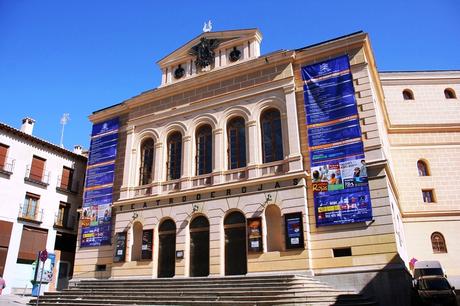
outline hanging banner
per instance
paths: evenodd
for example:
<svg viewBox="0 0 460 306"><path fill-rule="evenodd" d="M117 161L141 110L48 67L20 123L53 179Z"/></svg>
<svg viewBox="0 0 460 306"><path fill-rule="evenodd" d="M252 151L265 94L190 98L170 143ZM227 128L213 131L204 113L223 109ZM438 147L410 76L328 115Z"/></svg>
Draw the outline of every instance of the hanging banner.
<svg viewBox="0 0 460 306"><path fill-rule="evenodd" d="M83 211L81 221L81 241L80 246L85 247L107 245L111 244L111 224L113 187L115 167L115 161L117 152L119 119L115 118L93 125L89 154L83 203L82 208Z"/></svg>
<svg viewBox="0 0 460 306"><path fill-rule="evenodd" d="M302 67L302 76L304 83L304 95L310 155L310 161L316 220L316 225L320 226L360 222L372 220L372 212L365 159L355 95L348 57L346 55L308 66Z"/></svg>

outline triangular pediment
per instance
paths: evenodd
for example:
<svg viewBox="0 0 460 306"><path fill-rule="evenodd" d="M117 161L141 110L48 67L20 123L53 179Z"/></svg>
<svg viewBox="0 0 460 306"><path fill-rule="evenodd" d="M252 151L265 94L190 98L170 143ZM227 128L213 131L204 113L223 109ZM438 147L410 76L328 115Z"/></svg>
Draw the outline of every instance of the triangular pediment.
<svg viewBox="0 0 460 306"><path fill-rule="evenodd" d="M202 38L204 37L208 39L215 39L219 40L222 47L233 45L239 42L250 41L255 39L260 43L262 38L261 34L258 29L254 28L255 29L231 30L227 31L205 32L197 36L191 40L168 55L156 62L161 67L167 66L175 63L179 62L185 58L190 57L190 50L199 43Z"/></svg>

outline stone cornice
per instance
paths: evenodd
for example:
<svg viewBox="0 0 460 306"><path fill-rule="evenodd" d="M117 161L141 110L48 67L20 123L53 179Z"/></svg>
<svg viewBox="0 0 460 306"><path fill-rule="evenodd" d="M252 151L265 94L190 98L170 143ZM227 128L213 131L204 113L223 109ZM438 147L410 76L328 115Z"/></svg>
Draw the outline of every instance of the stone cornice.
<svg viewBox="0 0 460 306"><path fill-rule="evenodd" d="M118 116L129 111L129 109L149 103L153 103L158 100L170 97L188 90L199 88L206 84L215 83L219 81L231 78L235 76L250 72L268 68L283 63L290 63L293 58L294 51L281 51L264 56L238 64L211 71L187 80L146 92L125 101L112 107L107 108L92 114L88 117L93 123L102 121L109 118Z"/></svg>

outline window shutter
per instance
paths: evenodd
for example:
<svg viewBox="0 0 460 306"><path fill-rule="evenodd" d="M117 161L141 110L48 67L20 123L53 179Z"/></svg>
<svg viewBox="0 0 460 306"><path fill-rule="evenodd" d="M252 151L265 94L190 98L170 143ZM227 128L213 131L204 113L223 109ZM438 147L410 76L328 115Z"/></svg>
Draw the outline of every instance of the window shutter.
<svg viewBox="0 0 460 306"><path fill-rule="evenodd" d="M47 160L37 157L38 156L33 156L32 164L31 167L30 174L29 178L36 180L41 181L43 177L43 174L45 162Z"/></svg>
<svg viewBox="0 0 460 306"><path fill-rule="evenodd" d="M27 260L31 260L31 261L35 260L38 252L46 248L47 235L47 231L45 231L29 227L24 226L23 228L19 250L18 259Z"/></svg>
<svg viewBox="0 0 460 306"><path fill-rule="evenodd" d="M0 144L0 169L3 169L5 165L6 161L6 157L7 153L9 147L3 144Z"/></svg>
<svg viewBox="0 0 460 306"><path fill-rule="evenodd" d="M8 247L9 245L10 238L13 225L13 223L12 222L0 221L0 247Z"/></svg>
<svg viewBox="0 0 460 306"><path fill-rule="evenodd" d="M63 167L63 171L62 172L60 188L70 190L71 188L72 178L73 174L73 170L69 168L65 167Z"/></svg>

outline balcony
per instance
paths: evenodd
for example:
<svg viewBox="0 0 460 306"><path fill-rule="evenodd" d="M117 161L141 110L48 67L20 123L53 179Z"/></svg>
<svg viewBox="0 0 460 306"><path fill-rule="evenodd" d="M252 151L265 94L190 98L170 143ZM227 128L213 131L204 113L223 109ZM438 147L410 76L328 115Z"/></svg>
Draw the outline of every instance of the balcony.
<svg viewBox="0 0 460 306"><path fill-rule="evenodd" d="M39 224L41 224L43 220L43 209L40 210L36 208L34 208L30 206L25 206L21 204L18 214L18 220L20 221L24 221Z"/></svg>
<svg viewBox="0 0 460 306"><path fill-rule="evenodd" d="M58 212L55 216L54 224L54 228L60 229L64 229L72 231L76 230L77 226L77 216L75 215L68 215Z"/></svg>
<svg viewBox="0 0 460 306"><path fill-rule="evenodd" d="M56 187L56 191L66 193L74 194L74 195L79 193L80 187L80 183L78 180L75 185L74 183L75 186L72 186L72 180L70 180L68 184L62 184L62 176L58 176L57 181Z"/></svg>
<svg viewBox="0 0 460 306"><path fill-rule="evenodd" d="M10 176L13 172L15 164L15 159L7 158L6 160L5 158L3 165L0 164L0 173L6 175Z"/></svg>
<svg viewBox="0 0 460 306"><path fill-rule="evenodd" d="M212 184L212 174L210 173L211 174L207 174L196 176L191 179L192 183L192 188L206 187Z"/></svg>
<svg viewBox="0 0 460 306"><path fill-rule="evenodd" d="M27 165L26 173L24 179L24 181L36 184L46 188L49 184L49 182L50 172L44 169L41 175L38 175L31 172L31 165Z"/></svg>
<svg viewBox="0 0 460 306"><path fill-rule="evenodd" d="M239 169L234 169L226 171L224 174L224 181L225 183L232 182L236 182L242 180L247 179L247 169L245 168L237 168Z"/></svg>
<svg viewBox="0 0 460 306"><path fill-rule="evenodd" d="M260 171L260 175L263 176L279 175L284 173L287 172L288 164L286 160L279 160L281 161L277 161L263 164L259 166Z"/></svg>

